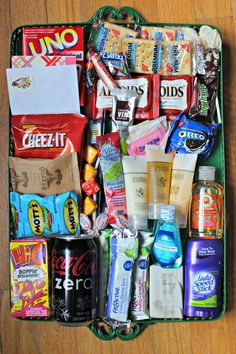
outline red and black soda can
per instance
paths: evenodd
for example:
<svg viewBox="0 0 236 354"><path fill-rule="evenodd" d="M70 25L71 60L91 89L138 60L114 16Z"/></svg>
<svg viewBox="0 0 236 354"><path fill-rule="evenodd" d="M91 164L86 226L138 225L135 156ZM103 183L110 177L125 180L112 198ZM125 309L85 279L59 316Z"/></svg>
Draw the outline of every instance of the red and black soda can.
<svg viewBox="0 0 236 354"><path fill-rule="evenodd" d="M54 245L52 251L52 297L53 319L65 325L87 324L96 318L97 312L97 248L93 239L82 236L78 239L55 239Z"/></svg>

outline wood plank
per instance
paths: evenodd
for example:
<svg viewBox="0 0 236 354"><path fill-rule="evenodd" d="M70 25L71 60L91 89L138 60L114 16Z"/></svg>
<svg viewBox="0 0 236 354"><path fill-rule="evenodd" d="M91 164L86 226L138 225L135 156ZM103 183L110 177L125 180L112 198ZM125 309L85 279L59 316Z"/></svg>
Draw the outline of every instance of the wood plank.
<svg viewBox="0 0 236 354"><path fill-rule="evenodd" d="M0 2L0 46L1 50L0 61L0 116L1 147L0 160L0 174L1 178L0 199L0 213L1 217L0 224L0 237L1 241L0 258L0 269L3 270L0 279L0 290L8 288L8 96L6 86L6 75L5 68L9 66L9 46L11 31L9 4L5 2Z"/></svg>
<svg viewBox="0 0 236 354"><path fill-rule="evenodd" d="M236 199L236 163L235 159L236 147L236 122L234 115L236 101L235 74L235 65L236 9L235 0L210 0L206 2L202 0L167 0L163 2L156 0L150 0L145 4L140 0L122 0L120 1L109 1L109 5L116 7L123 6L133 6L146 20L162 22L184 22L193 23L197 21L218 25L222 31L224 42L225 135L226 139L226 157L228 217L228 309L224 318L219 321L203 323L186 323L156 324L148 328L135 340L131 342L122 342L116 339L110 342L99 341L87 328L67 328L59 326L54 323L22 321L11 319L9 313L8 291L1 291L1 338L3 354L26 354L63 353L92 353L111 354L135 353L201 354L232 354L236 352L235 329L236 300L235 296L236 282L236 266L234 260L234 253L236 221L234 203ZM8 113L5 74L5 68L8 64L8 44L10 31L18 25L30 23L65 22L84 21L91 17L97 8L105 4L100 0L83 1L73 0L1 0L0 5L0 44L2 51L0 58L1 79L0 84L0 128L2 141L1 146L0 165L2 180L0 187L0 228L1 246L0 269L4 269L3 275L0 279L0 290L7 289L8 283L8 235L6 211L8 206L7 195L7 121Z"/></svg>
<svg viewBox="0 0 236 354"><path fill-rule="evenodd" d="M194 7L197 19L201 19L206 18L204 19L212 18L216 18L216 17L220 18L224 17L228 17L232 15L231 2L227 0L219 0L211 1L199 0L193 2Z"/></svg>

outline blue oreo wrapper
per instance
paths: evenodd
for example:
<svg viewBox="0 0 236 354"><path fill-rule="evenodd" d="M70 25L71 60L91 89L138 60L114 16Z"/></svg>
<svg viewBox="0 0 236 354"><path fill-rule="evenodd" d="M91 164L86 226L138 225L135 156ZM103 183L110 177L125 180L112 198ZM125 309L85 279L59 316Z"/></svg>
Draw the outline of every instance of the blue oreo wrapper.
<svg viewBox="0 0 236 354"><path fill-rule="evenodd" d="M188 119L184 113L180 113L171 124L170 131L166 146L166 153L174 152L178 153L195 154L199 154L199 157L206 160L209 156L215 143L215 138L220 124L209 124L207 125L200 122Z"/></svg>
<svg viewBox="0 0 236 354"><path fill-rule="evenodd" d="M61 194L57 195L56 201L56 205L58 213L59 221L58 219L60 234L63 235L74 235L72 236L80 235L79 211L78 206L78 200L77 196L75 192L68 192Z"/></svg>

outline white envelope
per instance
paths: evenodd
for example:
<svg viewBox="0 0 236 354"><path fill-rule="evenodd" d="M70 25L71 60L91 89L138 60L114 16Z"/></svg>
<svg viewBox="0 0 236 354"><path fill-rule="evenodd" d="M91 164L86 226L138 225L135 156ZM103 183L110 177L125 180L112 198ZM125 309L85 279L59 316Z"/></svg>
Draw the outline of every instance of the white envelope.
<svg viewBox="0 0 236 354"><path fill-rule="evenodd" d="M76 65L64 65L66 66L43 67L34 68L6 69L10 104L11 111L13 115L24 114L76 113L80 113L80 107L77 72Z"/></svg>

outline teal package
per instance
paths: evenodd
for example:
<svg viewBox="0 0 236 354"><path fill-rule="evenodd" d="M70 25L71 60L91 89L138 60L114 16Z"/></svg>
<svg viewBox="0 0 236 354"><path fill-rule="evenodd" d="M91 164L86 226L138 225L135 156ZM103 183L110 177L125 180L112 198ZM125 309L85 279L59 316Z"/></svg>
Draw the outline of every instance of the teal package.
<svg viewBox="0 0 236 354"><path fill-rule="evenodd" d="M20 204L20 197L19 193L15 192L10 192L10 197L11 215L11 222L12 222L15 234L16 239L17 238L19 234L19 222Z"/></svg>
<svg viewBox="0 0 236 354"><path fill-rule="evenodd" d="M58 211L59 217L59 233L62 235L71 235L76 236L80 235L79 213L78 204L78 200L77 196L75 192L68 192L61 194L57 195L56 200L56 206Z"/></svg>
<svg viewBox="0 0 236 354"><path fill-rule="evenodd" d="M20 208L19 219L18 238L36 236L40 236L55 235L59 233L59 216L56 207L56 195L42 197L35 194L25 194L20 196Z"/></svg>

